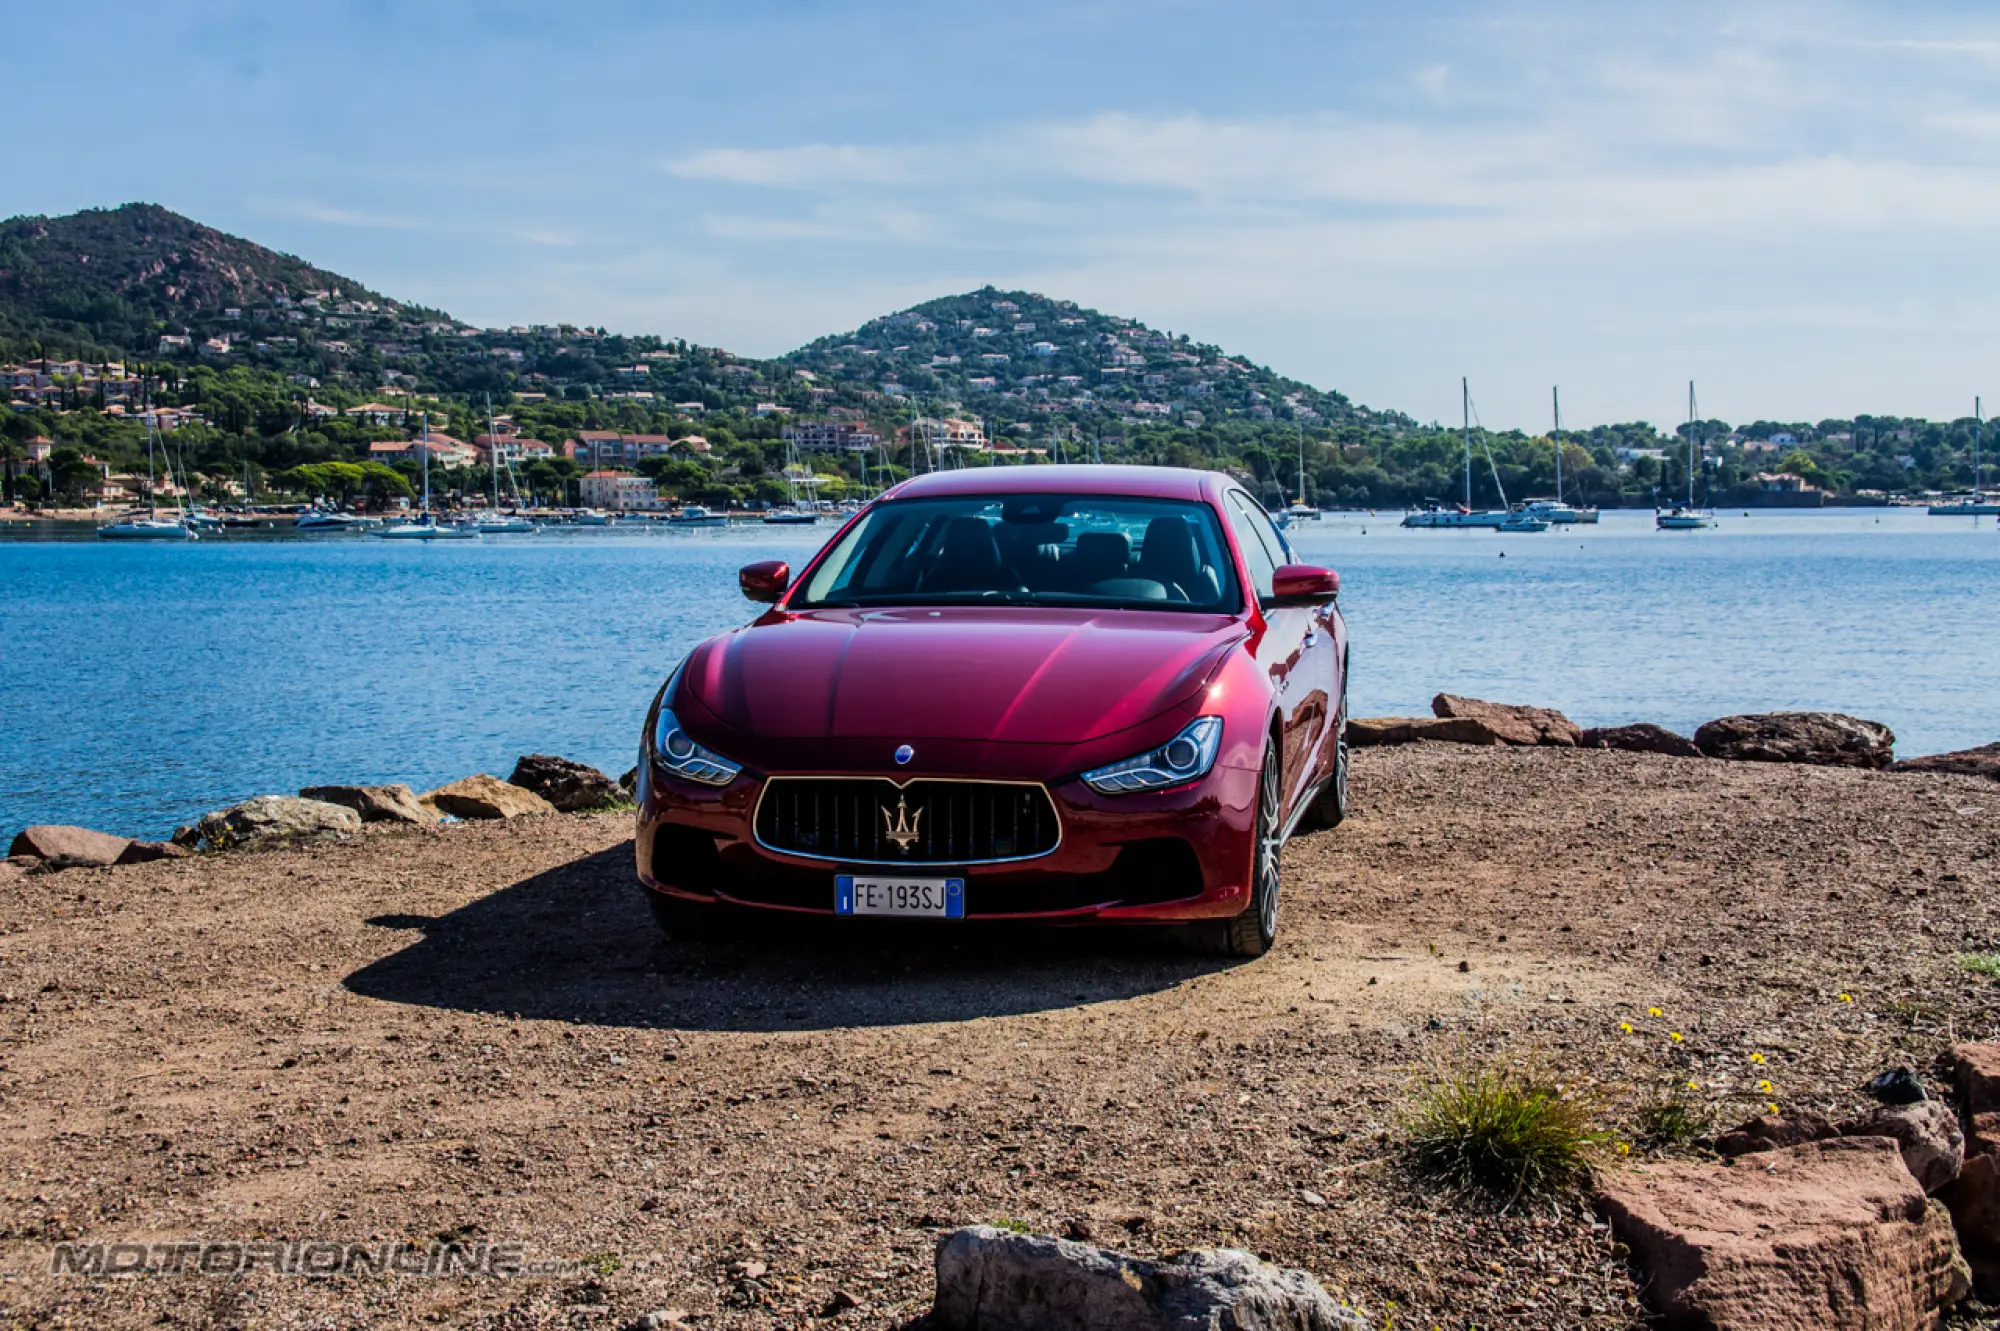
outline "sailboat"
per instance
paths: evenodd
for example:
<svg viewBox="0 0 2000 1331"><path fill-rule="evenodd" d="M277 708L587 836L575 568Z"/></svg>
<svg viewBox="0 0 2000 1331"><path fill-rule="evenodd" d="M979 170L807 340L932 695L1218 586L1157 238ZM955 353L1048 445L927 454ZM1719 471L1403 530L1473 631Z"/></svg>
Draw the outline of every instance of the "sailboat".
<svg viewBox="0 0 2000 1331"><path fill-rule="evenodd" d="M1555 524L1598 523L1598 511L1593 508L1578 508L1566 503L1563 497L1561 425L1560 420L1559 389L1552 386L1552 411L1553 421L1551 439L1555 456L1555 497L1551 499L1532 499L1525 501L1520 510Z"/></svg>
<svg viewBox="0 0 2000 1331"><path fill-rule="evenodd" d="M1980 399L1975 397L1974 485L1969 495L1954 496L1929 506L1928 513L1933 516L1983 516L2000 515L2000 497L1990 498L1984 494L1981 447L1983 440L1983 422Z"/></svg>
<svg viewBox="0 0 2000 1331"><path fill-rule="evenodd" d="M503 463L489 396L485 399L488 419L489 463L492 485L491 504L485 512L475 515L471 524L482 534L532 534L540 531L539 525L525 517L500 511L499 478ZM506 464L510 485L514 490L515 508L521 507L518 485L514 482L510 462Z"/></svg>
<svg viewBox="0 0 2000 1331"><path fill-rule="evenodd" d="M801 507L797 481L795 474L800 465L793 442L788 439L786 445L784 475L788 498L786 506L767 512L762 519L763 523L771 525L816 525L820 516L814 511Z"/></svg>
<svg viewBox="0 0 2000 1331"><path fill-rule="evenodd" d="M148 490L149 514L145 518L131 512L117 522L97 528L97 536L108 539L197 540L197 533L179 514L179 499L176 495L177 516L173 519L161 519L154 493L155 468L154 463L155 429L149 421L147 429Z"/></svg>
<svg viewBox="0 0 2000 1331"><path fill-rule="evenodd" d="M429 482L428 411L424 415L422 438L423 490L421 511L417 520L387 527L374 533L384 539L415 540L464 539L476 539L480 533L469 525L439 524L430 509L431 498Z"/></svg>
<svg viewBox="0 0 2000 1331"><path fill-rule="evenodd" d="M1406 514L1401 525L1406 528L1429 529L1487 529L1513 533L1546 531L1550 525L1547 520L1523 511L1508 510L1496 466L1493 467L1494 482L1502 503L1500 510L1472 510L1472 457L1470 437L1470 405L1468 381L1462 378L1462 434L1464 449L1464 503L1456 508L1449 508L1433 500L1420 510ZM1493 465L1489 448L1487 454L1489 465Z"/></svg>
<svg viewBox="0 0 2000 1331"><path fill-rule="evenodd" d="M1303 469L1303 431L1301 427L1298 438L1298 498L1283 511L1289 521L1319 521L1322 515L1320 510L1306 502Z"/></svg>
<svg viewBox="0 0 2000 1331"><path fill-rule="evenodd" d="M1689 427L1688 496L1685 503L1676 503L1670 510L1656 513L1656 527L1661 530L1696 530L1714 527L1715 521L1712 513L1705 513L1697 508L1695 501L1695 477L1703 460L1700 443L1694 384L1689 382Z"/></svg>

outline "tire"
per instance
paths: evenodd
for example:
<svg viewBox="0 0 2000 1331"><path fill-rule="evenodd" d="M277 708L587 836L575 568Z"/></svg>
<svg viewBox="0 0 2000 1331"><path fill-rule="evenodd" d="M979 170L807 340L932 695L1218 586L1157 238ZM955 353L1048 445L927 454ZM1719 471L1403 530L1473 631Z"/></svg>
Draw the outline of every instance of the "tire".
<svg viewBox="0 0 2000 1331"><path fill-rule="evenodd" d="M1242 914L1210 925L1209 951L1217 955L1250 959L1265 954L1273 944L1277 928L1283 824L1283 794L1279 757L1275 745L1267 745L1260 776L1253 848L1251 897Z"/></svg>
<svg viewBox="0 0 2000 1331"><path fill-rule="evenodd" d="M666 937L676 942L696 942L717 938L721 932L718 908L713 905L671 896L642 887L648 901L655 923Z"/></svg>

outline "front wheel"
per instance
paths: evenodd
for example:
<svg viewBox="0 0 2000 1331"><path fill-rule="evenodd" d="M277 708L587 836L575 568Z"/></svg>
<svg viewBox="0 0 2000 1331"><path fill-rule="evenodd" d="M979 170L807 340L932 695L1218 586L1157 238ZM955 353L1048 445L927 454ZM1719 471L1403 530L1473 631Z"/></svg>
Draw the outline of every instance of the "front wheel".
<svg viewBox="0 0 2000 1331"><path fill-rule="evenodd" d="M1256 812L1250 900L1240 915L1211 925L1210 950L1218 955L1249 958L1263 955L1272 947L1277 926L1280 885L1280 857L1283 840L1283 798L1279 758L1275 746L1268 746L1263 759Z"/></svg>

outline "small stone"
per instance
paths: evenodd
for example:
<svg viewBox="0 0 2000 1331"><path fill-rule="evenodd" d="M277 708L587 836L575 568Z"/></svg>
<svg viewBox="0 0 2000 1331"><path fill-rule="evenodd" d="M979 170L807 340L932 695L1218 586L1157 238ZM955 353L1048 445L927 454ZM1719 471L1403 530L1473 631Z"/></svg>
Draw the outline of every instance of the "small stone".
<svg viewBox="0 0 2000 1331"><path fill-rule="evenodd" d="M1908 1067L1898 1067L1879 1074L1866 1083L1864 1089L1869 1095L1885 1105L1908 1105L1927 1099L1927 1093L1921 1082Z"/></svg>
<svg viewBox="0 0 2000 1331"><path fill-rule="evenodd" d="M830 1299L827 1305L828 1315L836 1315L841 1312L861 1307L861 1301L855 1296L844 1289L837 1289Z"/></svg>
<svg viewBox="0 0 2000 1331"><path fill-rule="evenodd" d="M1302 1202L1306 1205L1312 1207L1323 1207L1328 1204L1327 1200L1322 1194L1310 1189L1302 1189L1300 1195Z"/></svg>

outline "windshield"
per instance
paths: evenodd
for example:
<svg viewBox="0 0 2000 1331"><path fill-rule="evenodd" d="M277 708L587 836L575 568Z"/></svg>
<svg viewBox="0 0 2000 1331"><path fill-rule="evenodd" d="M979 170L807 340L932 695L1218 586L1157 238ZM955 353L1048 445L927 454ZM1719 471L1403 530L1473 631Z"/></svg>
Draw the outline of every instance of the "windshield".
<svg viewBox="0 0 2000 1331"><path fill-rule="evenodd" d="M788 605L795 609L847 606L930 604L1015 604L1112 607L1233 613L1241 607L1236 580L1214 510L1200 503L1124 496L1025 494L952 496L890 501L872 507L840 538Z"/></svg>

